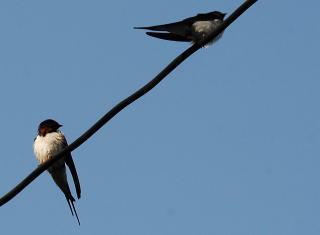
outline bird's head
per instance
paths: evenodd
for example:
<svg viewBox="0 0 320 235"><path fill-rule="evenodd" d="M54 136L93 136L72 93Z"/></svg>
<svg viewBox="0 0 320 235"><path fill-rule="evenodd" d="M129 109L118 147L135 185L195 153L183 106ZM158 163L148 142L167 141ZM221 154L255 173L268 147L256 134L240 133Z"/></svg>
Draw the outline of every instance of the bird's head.
<svg viewBox="0 0 320 235"><path fill-rule="evenodd" d="M62 125L57 122L56 121L51 119L47 119L39 124L38 131L39 136L43 136L44 137L47 133L56 132Z"/></svg>
<svg viewBox="0 0 320 235"><path fill-rule="evenodd" d="M223 20L225 16L227 13L223 13L218 11L214 11L209 14L215 19L218 19Z"/></svg>

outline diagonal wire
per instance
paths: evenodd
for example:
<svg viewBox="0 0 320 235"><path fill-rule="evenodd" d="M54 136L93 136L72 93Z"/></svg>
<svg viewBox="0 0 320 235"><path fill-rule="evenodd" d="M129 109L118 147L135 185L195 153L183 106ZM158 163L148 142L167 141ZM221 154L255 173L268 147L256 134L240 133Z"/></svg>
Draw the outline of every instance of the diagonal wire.
<svg viewBox="0 0 320 235"><path fill-rule="evenodd" d="M202 41L201 43L197 43L191 46L178 56L168 65L155 77L149 82L144 86L128 97L116 105L91 127L83 134L66 148L57 154L49 160L40 165L10 191L2 197L0 199L0 206L2 206L12 199L50 166L56 161L62 158L65 154L74 150L81 145L93 135L103 126L123 109L144 95L156 86L160 82L171 72L185 60L194 53L210 41L224 30L232 23L243 13L258 0L247 0L226 19L207 39Z"/></svg>

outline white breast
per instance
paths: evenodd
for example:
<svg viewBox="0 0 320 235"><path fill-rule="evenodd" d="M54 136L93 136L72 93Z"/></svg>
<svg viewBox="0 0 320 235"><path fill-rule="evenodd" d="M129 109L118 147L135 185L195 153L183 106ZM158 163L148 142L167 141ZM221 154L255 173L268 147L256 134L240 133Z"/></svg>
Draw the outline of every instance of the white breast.
<svg viewBox="0 0 320 235"><path fill-rule="evenodd" d="M34 142L34 153L36 157L37 160L40 164L46 161L59 152L65 147L64 141L65 141L64 137L62 132L58 131L59 132L54 132L46 134L44 137L38 135Z"/></svg>
<svg viewBox="0 0 320 235"><path fill-rule="evenodd" d="M222 22L221 20L216 19L212 21L198 21L194 23L193 24L192 26L197 40L200 40L204 38L213 32ZM220 34L211 41L210 44L216 41L221 38L222 34L221 32Z"/></svg>

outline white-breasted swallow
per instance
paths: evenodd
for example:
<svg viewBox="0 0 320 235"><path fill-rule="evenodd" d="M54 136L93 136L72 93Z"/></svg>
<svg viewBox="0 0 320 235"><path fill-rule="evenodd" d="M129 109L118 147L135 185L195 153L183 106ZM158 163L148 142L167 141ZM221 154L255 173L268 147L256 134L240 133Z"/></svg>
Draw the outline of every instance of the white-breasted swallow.
<svg viewBox="0 0 320 235"><path fill-rule="evenodd" d="M179 41L186 42L199 43L215 30L218 26L222 23L226 13L222 13L218 11L214 11L209 13L199 14L193 17L187 18L181 21L176 22L167 24L145 27L133 27L136 29L143 29L155 31L166 31L169 33L150 32L146 32L147 35L158 38L166 40ZM222 32L211 41L207 45L211 44L215 42L222 37Z"/></svg>
<svg viewBox="0 0 320 235"><path fill-rule="evenodd" d="M52 119L48 119L40 123L38 130L38 134L34 141L34 153L39 164L43 163L48 160L68 146L66 139L64 135L59 129L62 125ZM75 185L76 193L79 200L81 196L81 189L79 180L75 165L72 158L71 153L67 153L63 158L57 161L47 169L51 175L54 181L64 194L67 201L72 214L75 215L80 226L80 223L74 203L75 200L70 190L67 180L66 170L65 163L69 168Z"/></svg>

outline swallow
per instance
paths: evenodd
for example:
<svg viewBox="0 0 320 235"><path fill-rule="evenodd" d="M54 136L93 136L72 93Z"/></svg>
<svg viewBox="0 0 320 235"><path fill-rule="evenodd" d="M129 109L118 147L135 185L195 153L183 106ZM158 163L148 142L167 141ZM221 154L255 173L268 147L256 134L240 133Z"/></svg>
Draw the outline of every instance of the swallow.
<svg viewBox="0 0 320 235"><path fill-rule="evenodd" d="M167 31L167 33L151 32L146 32L147 35L158 38L166 40L186 42L199 43L214 31L215 31L218 26L222 23L226 13L222 13L218 11L214 11L209 13L199 14L193 17L187 18L181 21L160 25L145 27L134 27L134 29L142 29L154 31ZM215 42L221 38L222 32L211 41L206 45L209 45Z"/></svg>
<svg viewBox="0 0 320 235"><path fill-rule="evenodd" d="M59 129L62 125L52 119L48 119L40 123L38 127L38 134L34 141L34 153L39 164L41 164L45 162L61 151L68 146L66 139L64 135ZM81 196L81 189L79 180L75 165L72 158L71 153L67 153L64 157L57 161L47 169L56 184L61 190L64 194L69 206L72 215L76 216L79 226L80 224L79 218L76 209L74 205L75 200L70 190L67 179L65 163L69 167L75 186L76 191L78 200Z"/></svg>

